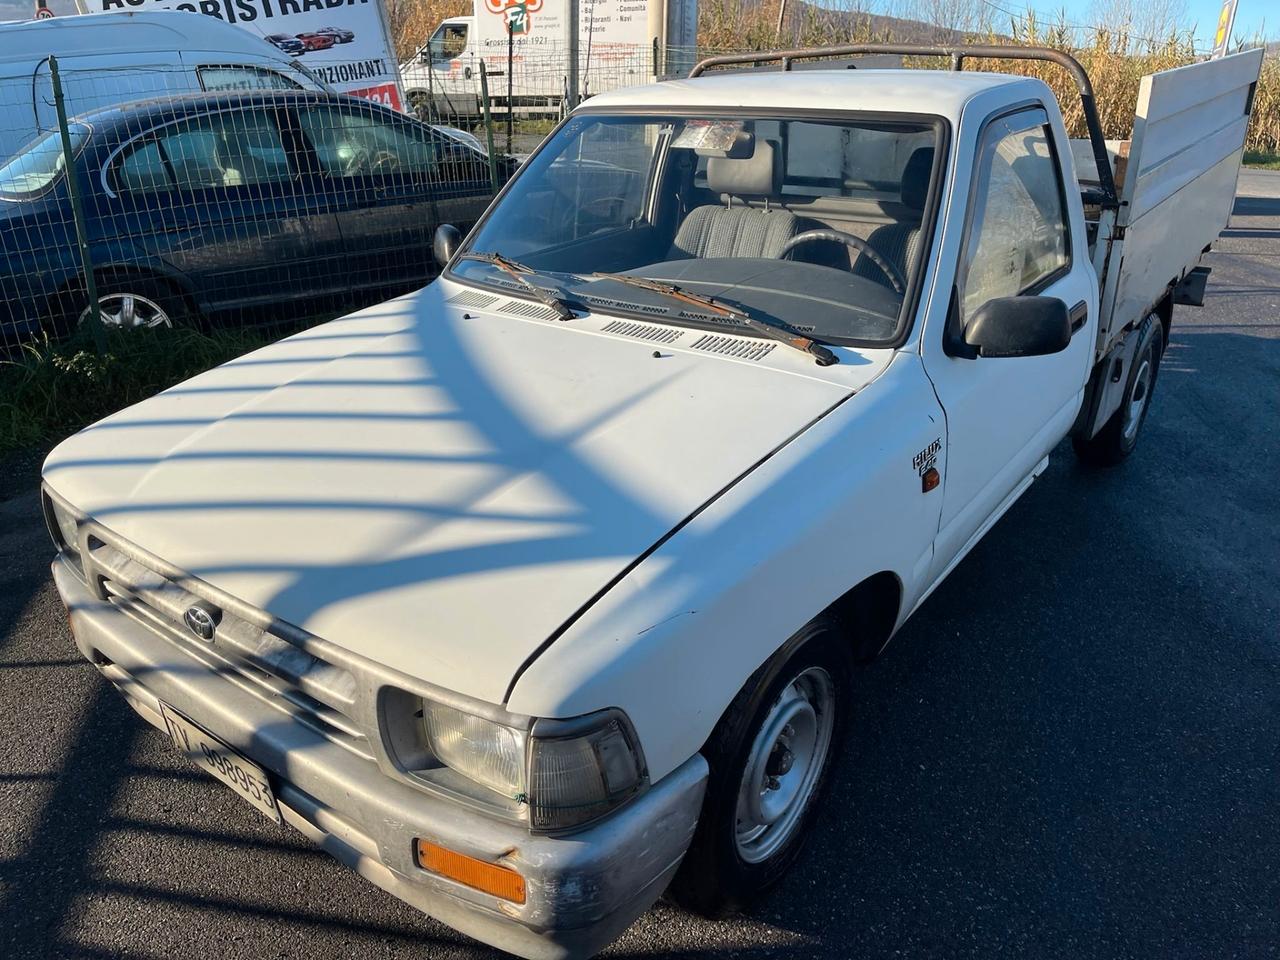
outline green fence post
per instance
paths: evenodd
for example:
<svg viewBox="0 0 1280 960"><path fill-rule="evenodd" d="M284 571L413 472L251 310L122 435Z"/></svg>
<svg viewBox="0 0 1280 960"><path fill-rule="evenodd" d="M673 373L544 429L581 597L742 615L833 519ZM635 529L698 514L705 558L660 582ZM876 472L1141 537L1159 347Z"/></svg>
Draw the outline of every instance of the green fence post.
<svg viewBox="0 0 1280 960"><path fill-rule="evenodd" d="M488 85L487 72L482 58L479 66L483 119L485 128L489 169L492 189L495 195L499 189L497 168Z"/></svg>
<svg viewBox="0 0 1280 960"><path fill-rule="evenodd" d="M514 121L513 98L513 62L514 40L514 22L508 21L507 71L507 100L506 151L507 155L513 154L513 125Z"/></svg>
<svg viewBox="0 0 1280 960"><path fill-rule="evenodd" d="M67 180L78 248L89 301L88 320L97 351L101 354L107 352L96 283L86 229L79 183L75 175L74 158L57 58L51 55L49 61L52 86L64 160L64 172Z"/></svg>

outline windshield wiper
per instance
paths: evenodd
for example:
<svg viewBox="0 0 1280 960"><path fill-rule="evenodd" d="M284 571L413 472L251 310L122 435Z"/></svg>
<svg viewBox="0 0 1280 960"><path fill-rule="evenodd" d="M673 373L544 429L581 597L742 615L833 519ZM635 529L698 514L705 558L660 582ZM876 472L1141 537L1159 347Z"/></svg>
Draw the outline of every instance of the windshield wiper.
<svg viewBox="0 0 1280 960"><path fill-rule="evenodd" d="M506 272L542 302L554 311L561 320L575 320L575 314L560 297L527 279L530 275L537 276L538 272L523 264L504 257L496 252L470 252L460 255L459 260L473 260L491 264Z"/></svg>
<svg viewBox="0 0 1280 960"><path fill-rule="evenodd" d="M731 321L755 331L770 339L786 344L813 357L818 365L825 366L839 363L837 355L826 346L801 334L785 324L765 320L726 306L711 297L689 292L674 284L623 274L596 272L591 275L602 279L609 279L634 287L651 291L710 310Z"/></svg>

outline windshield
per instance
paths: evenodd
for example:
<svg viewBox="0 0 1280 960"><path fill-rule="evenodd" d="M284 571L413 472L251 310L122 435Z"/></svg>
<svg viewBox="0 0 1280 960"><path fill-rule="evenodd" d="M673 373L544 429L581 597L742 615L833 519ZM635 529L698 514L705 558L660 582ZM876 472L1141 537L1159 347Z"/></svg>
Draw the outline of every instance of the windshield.
<svg viewBox="0 0 1280 960"><path fill-rule="evenodd" d="M724 318L648 289L597 274L617 274L663 282L826 342L879 344L896 338L922 258L921 225L932 182L939 127L930 122L721 117L609 116L586 113L571 118L523 168L511 188L468 241L463 253L499 253L537 272L528 278L587 308L638 314L659 322L724 326ZM490 261L463 258L450 270L454 277L518 292L518 286Z"/></svg>
<svg viewBox="0 0 1280 960"><path fill-rule="evenodd" d="M0 197L10 200L30 199L41 194L55 182L64 169L64 158L60 132L55 130L33 141L29 145L0 168ZM89 135L89 128L81 124L71 123L69 127L70 140L73 154L77 153Z"/></svg>

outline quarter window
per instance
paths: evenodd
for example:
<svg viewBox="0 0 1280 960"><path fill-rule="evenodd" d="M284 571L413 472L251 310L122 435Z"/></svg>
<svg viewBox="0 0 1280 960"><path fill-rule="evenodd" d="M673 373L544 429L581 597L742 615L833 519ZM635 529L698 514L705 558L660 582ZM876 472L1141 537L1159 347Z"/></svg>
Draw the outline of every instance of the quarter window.
<svg viewBox="0 0 1280 960"><path fill-rule="evenodd" d="M963 303L966 316L993 298L1016 296L1037 289L1071 262L1059 166L1052 150L1051 132L1045 124L1010 132L1007 124L998 122L989 128L988 141L979 170L981 178L970 228Z"/></svg>

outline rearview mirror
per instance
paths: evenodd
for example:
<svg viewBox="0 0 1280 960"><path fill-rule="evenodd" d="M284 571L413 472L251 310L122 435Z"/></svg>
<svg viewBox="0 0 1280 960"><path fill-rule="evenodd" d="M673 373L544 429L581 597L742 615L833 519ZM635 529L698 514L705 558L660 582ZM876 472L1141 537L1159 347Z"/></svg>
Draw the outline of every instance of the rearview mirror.
<svg viewBox="0 0 1280 960"><path fill-rule="evenodd" d="M1060 352L1070 344L1071 328L1068 310L1064 302L1057 298L1036 296L993 298L977 310L964 329L964 342L977 356L986 358L1042 356Z"/></svg>
<svg viewBox="0 0 1280 960"><path fill-rule="evenodd" d="M436 229L433 240L433 256L439 268L443 269L453 257L461 243L462 236L459 230L451 224L441 224Z"/></svg>

